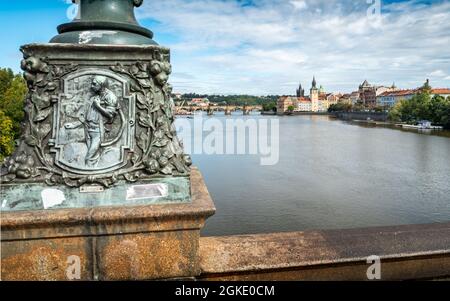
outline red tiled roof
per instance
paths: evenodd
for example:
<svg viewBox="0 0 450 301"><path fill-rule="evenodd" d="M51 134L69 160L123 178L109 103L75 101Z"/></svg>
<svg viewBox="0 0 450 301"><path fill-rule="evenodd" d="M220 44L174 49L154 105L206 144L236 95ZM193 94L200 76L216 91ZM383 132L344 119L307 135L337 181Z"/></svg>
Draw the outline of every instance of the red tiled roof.
<svg viewBox="0 0 450 301"><path fill-rule="evenodd" d="M193 102L195 103L196 102L203 102L207 100L206 98L194 98L190 101Z"/></svg>
<svg viewBox="0 0 450 301"><path fill-rule="evenodd" d="M446 88L434 88L436 89L432 89L432 94L450 94L450 89Z"/></svg>
<svg viewBox="0 0 450 301"><path fill-rule="evenodd" d="M418 92L418 89L414 89L416 90L400 90L389 92L385 92L379 95L382 96L403 96L410 95L414 94ZM450 94L450 89L446 88L436 88L431 90L431 94Z"/></svg>
<svg viewBox="0 0 450 301"><path fill-rule="evenodd" d="M418 91L416 90L399 90L395 91L388 91L381 94L379 95L384 97L389 96L405 96L414 94Z"/></svg>

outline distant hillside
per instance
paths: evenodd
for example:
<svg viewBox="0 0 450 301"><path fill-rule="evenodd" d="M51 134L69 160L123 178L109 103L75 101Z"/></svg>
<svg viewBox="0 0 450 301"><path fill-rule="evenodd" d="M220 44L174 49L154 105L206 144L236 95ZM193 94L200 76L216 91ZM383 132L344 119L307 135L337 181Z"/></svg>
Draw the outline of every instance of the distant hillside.
<svg viewBox="0 0 450 301"><path fill-rule="evenodd" d="M276 102L279 97L278 95L261 96L243 95L231 95L227 96L223 95L211 95L203 94L190 93L186 94L182 94L181 98L188 101L195 98L208 98L209 101L215 103L226 103L230 105L245 105L243 104L252 105L261 105L266 104L270 102Z"/></svg>

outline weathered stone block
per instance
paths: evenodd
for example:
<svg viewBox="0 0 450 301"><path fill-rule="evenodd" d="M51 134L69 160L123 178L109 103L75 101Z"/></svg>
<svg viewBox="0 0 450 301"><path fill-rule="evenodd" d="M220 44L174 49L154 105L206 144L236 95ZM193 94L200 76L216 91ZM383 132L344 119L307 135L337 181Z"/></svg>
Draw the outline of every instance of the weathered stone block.
<svg viewBox="0 0 450 301"><path fill-rule="evenodd" d="M192 277L200 275L199 258L199 245L200 231L208 217L214 214L215 209L200 173L197 169L193 169L191 176L192 203L139 206L125 206L54 210L2 212L1 262L2 280L74 280L67 277L67 271L73 268L72 256L78 256L80 264L80 280L145 280L181 277Z"/></svg>
<svg viewBox="0 0 450 301"><path fill-rule="evenodd" d="M99 280L125 280L132 279L139 280L184 277L187 277L199 275L198 254L198 247L199 235L198 231L193 230L191 231L161 232L146 234L136 234L120 236L104 236L97 239L96 249Z"/></svg>
<svg viewBox="0 0 450 301"><path fill-rule="evenodd" d="M45 281L68 280L73 271L70 267L73 263L71 256L76 256L79 260L79 267L80 275L79 280L92 280L92 273L89 267L93 266L92 257L92 238L88 237L70 237L64 238L29 240L2 241L1 246L2 259L1 266L1 280L24 281ZM70 275L67 274L69 270Z"/></svg>

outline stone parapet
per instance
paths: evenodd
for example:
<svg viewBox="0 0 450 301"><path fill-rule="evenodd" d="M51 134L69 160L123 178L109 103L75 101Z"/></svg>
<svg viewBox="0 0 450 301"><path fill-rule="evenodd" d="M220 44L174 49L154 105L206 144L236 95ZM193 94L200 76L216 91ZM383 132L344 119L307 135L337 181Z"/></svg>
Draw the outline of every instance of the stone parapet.
<svg viewBox="0 0 450 301"><path fill-rule="evenodd" d="M372 263L367 261L370 256L375 255L381 259L381 280L429 279L448 278L450 274L450 223L444 224L418 225L360 229L312 231L289 233L200 238L200 261L202 272L200 279L207 280L260 281L277 280L368 280L367 272Z"/></svg>

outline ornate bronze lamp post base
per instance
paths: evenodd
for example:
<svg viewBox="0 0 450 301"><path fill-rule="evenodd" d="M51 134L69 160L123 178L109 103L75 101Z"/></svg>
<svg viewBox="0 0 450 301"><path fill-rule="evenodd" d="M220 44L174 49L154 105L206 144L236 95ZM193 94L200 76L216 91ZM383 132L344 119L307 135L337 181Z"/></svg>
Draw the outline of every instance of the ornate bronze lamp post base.
<svg viewBox="0 0 450 301"><path fill-rule="evenodd" d="M69 255L80 259L83 279L152 279L193 276L198 272L197 257L199 233L207 217L213 214L214 206L198 171L191 173L191 158L185 154L174 127L173 104L168 78L171 72L170 50L155 44L152 32L139 26L134 16L134 5L139 6L143 1L123 0L80 0L81 18L57 28L61 34L53 38L50 44L30 44L22 47L23 56L22 67L29 91L26 101L26 116L23 126L23 134L16 152L6 160L1 170L2 190L2 279L68 280L65 271Z"/></svg>
<svg viewBox="0 0 450 301"><path fill-rule="evenodd" d="M154 197L166 201L177 193L176 201L189 202L189 191L185 189L190 172L191 158L185 155L174 126L172 88L168 82L171 69L169 49L159 46L152 40L153 33L137 24L134 14L134 7L142 5L142 0L79 0L80 18L58 27L59 35L53 38L51 44L30 44L21 47L24 57L21 64L29 90L26 101L26 116L23 126L20 144L15 153L4 162L1 174L3 184L8 185L4 192L10 199L16 192L14 185L29 185L25 195L32 207L41 196L32 192L41 187L59 186L71 191L72 202L65 207L84 205L83 193L98 193L107 190L118 198L146 200ZM151 183L163 181L159 187L153 187L154 196L143 188L139 190L132 185L140 181ZM7 198L3 208L15 210L22 206L26 209L39 209L9 202ZM99 205L110 205L100 201Z"/></svg>
<svg viewBox="0 0 450 301"><path fill-rule="evenodd" d="M190 157L185 155L173 124L174 120L170 86L167 82L171 69L169 61L169 49L154 45L139 46L61 44L30 44L22 47L24 58L22 64L29 87L26 109L27 119L24 124L22 140L15 154L7 160L3 168L2 179L5 185L3 210L32 209L46 209L44 198L40 204L41 189L57 186L71 195L61 207L78 207L87 205L86 193L99 193L97 205L109 205L117 201L113 199L103 199L108 195L105 190L114 198L119 198L131 203L135 200L153 202L190 201L188 180L191 162ZM141 193L131 193L139 180L144 184L161 184L160 187L149 187L148 191L141 187ZM19 192L28 202L15 203L11 201Z"/></svg>

